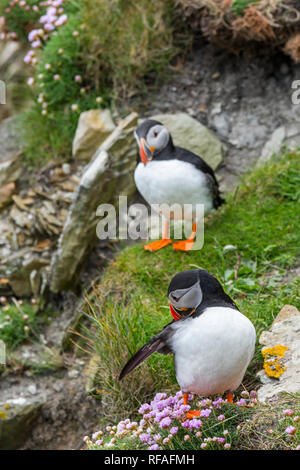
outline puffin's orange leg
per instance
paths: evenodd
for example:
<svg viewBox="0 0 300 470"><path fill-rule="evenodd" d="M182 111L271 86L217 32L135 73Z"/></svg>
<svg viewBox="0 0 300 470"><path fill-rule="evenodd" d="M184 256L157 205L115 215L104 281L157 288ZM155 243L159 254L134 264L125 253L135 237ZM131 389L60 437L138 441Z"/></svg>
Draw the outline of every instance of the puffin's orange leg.
<svg viewBox="0 0 300 470"><path fill-rule="evenodd" d="M227 400L229 404L233 404L235 405L238 403L234 403L233 398L234 397L233 393L229 392L227 392L226 395ZM250 408L252 408L252 406L248 405L244 404L246 405L241 405L239 406Z"/></svg>
<svg viewBox="0 0 300 470"><path fill-rule="evenodd" d="M227 394L226 392L226 398L228 402L228 403L233 404L233 393L228 392Z"/></svg>
<svg viewBox="0 0 300 470"><path fill-rule="evenodd" d="M191 411L187 412L186 417L189 419L191 419L197 416L200 416L200 410L189 410ZM183 404L186 405L188 404L188 393L183 393Z"/></svg>
<svg viewBox="0 0 300 470"><path fill-rule="evenodd" d="M167 220L164 224L163 238L160 240L155 241L145 245L144 246L143 248L148 251L156 251L167 246L172 243L172 241L169 237L168 239L169 231L169 223Z"/></svg>
<svg viewBox="0 0 300 470"><path fill-rule="evenodd" d="M192 249L196 235L196 222L193 223L192 232L190 236L187 240L180 241L173 244L173 249L181 251L189 251Z"/></svg>

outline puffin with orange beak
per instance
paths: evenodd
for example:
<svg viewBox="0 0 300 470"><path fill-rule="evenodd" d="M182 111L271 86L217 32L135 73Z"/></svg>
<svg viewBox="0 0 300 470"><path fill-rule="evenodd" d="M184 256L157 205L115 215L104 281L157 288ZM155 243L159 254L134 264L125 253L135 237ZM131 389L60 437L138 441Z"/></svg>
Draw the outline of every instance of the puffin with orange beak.
<svg viewBox="0 0 300 470"><path fill-rule="evenodd" d="M174 320L163 328L160 332L148 341L126 364L120 374L119 380L121 380L142 362L155 352L165 354L172 353L174 357L176 377L183 393L184 404L187 404L188 393L192 393L202 396L227 393L227 399L231 404L233 400L233 392L241 383L247 368L253 356L256 338L255 328L249 319L241 313L232 299L226 294L218 280L206 270L188 270L176 274L171 280L168 291L171 312ZM200 414L199 410L189 411L187 417L191 418Z"/></svg>
<svg viewBox="0 0 300 470"><path fill-rule="evenodd" d="M153 120L147 120L138 126L134 134L140 149L140 159L134 173L134 177L137 188L140 193L149 204L161 206L160 213L164 220L163 239L144 245L144 249L151 251L156 251L172 243L175 250L188 251L192 249L197 230L196 205L204 204L204 213L206 214L216 209L222 204L223 200L220 195L218 183L211 167L199 156L185 149L174 146L172 138L167 128L160 122ZM170 213L169 208L175 205L185 209L184 218L193 222L192 233L188 239L174 243L169 237L169 224L170 218L178 218L175 211ZM182 218L182 210L179 217ZM191 208L186 212L187 207Z"/></svg>

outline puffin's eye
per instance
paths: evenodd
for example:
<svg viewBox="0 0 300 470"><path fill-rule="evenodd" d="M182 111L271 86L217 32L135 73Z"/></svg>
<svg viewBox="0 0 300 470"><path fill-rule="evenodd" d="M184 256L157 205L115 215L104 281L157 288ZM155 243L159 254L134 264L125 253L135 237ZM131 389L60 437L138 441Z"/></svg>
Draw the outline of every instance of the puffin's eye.
<svg viewBox="0 0 300 470"><path fill-rule="evenodd" d="M173 300L175 300L175 302L178 302L179 298L174 296L174 294L171 294Z"/></svg>
<svg viewBox="0 0 300 470"><path fill-rule="evenodd" d="M156 130L154 133L154 134L155 139L158 135L158 132Z"/></svg>

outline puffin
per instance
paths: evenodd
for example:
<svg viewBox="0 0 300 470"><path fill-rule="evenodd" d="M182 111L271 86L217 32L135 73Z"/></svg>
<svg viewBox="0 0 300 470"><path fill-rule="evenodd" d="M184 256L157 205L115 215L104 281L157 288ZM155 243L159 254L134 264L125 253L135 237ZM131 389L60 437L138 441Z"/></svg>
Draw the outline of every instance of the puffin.
<svg viewBox="0 0 300 470"><path fill-rule="evenodd" d="M151 339L126 363L119 376L120 381L146 359L155 352L166 354L173 353L176 378L183 394L183 401L186 405L189 393L201 396L208 396L226 393L227 401L233 403L233 393L241 383L247 368L254 354L256 335L254 326L250 320L240 312L234 301L225 292L219 281L210 273L203 269L181 271L173 277L168 288L168 299L173 320ZM187 417L192 418L201 414L199 410L188 411Z"/></svg>
<svg viewBox="0 0 300 470"><path fill-rule="evenodd" d="M156 251L173 243L173 249L181 251L190 251L193 247L197 231L196 204L204 204L204 215L214 211L225 201L221 197L217 180L213 170L201 157L188 150L174 146L172 137L166 127L159 121L149 119L141 123L134 132L139 148L138 162L134 174L135 183L139 192L150 205L157 205L161 206L159 211L163 218L163 234L162 239L144 245L144 249L150 251ZM170 219L182 219L182 211L178 214L167 209L175 204L184 209L184 220L192 220L192 232L187 240L178 241L174 243L169 237L169 225ZM189 211L186 205L189 204Z"/></svg>

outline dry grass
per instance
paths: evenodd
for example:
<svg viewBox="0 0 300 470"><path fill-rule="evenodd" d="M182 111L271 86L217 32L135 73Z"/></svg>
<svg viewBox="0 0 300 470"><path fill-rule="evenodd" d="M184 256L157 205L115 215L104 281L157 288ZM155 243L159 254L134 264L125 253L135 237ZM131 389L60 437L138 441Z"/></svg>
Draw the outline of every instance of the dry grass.
<svg viewBox="0 0 300 470"><path fill-rule="evenodd" d="M293 424L293 418L288 418L283 415L282 411L288 408L292 409L299 413L299 395L285 395L267 404L261 404L255 408L254 412L249 419L241 423L239 448L250 450L283 450L294 449L299 443L299 430L295 436L289 436L284 430L288 425Z"/></svg>
<svg viewBox="0 0 300 470"><path fill-rule="evenodd" d="M292 57L292 58L296 63L300 63L300 33L297 33L292 37L288 40L284 48L284 52Z"/></svg>
<svg viewBox="0 0 300 470"><path fill-rule="evenodd" d="M212 42L219 47L224 47L235 53L245 52L253 55L266 52L266 48L275 51L280 48L297 62L299 61L299 44L298 33L300 26L300 4L295 0L222 0L212 0L208 1L196 0L177 0L184 14L188 18L193 29L200 31Z"/></svg>

